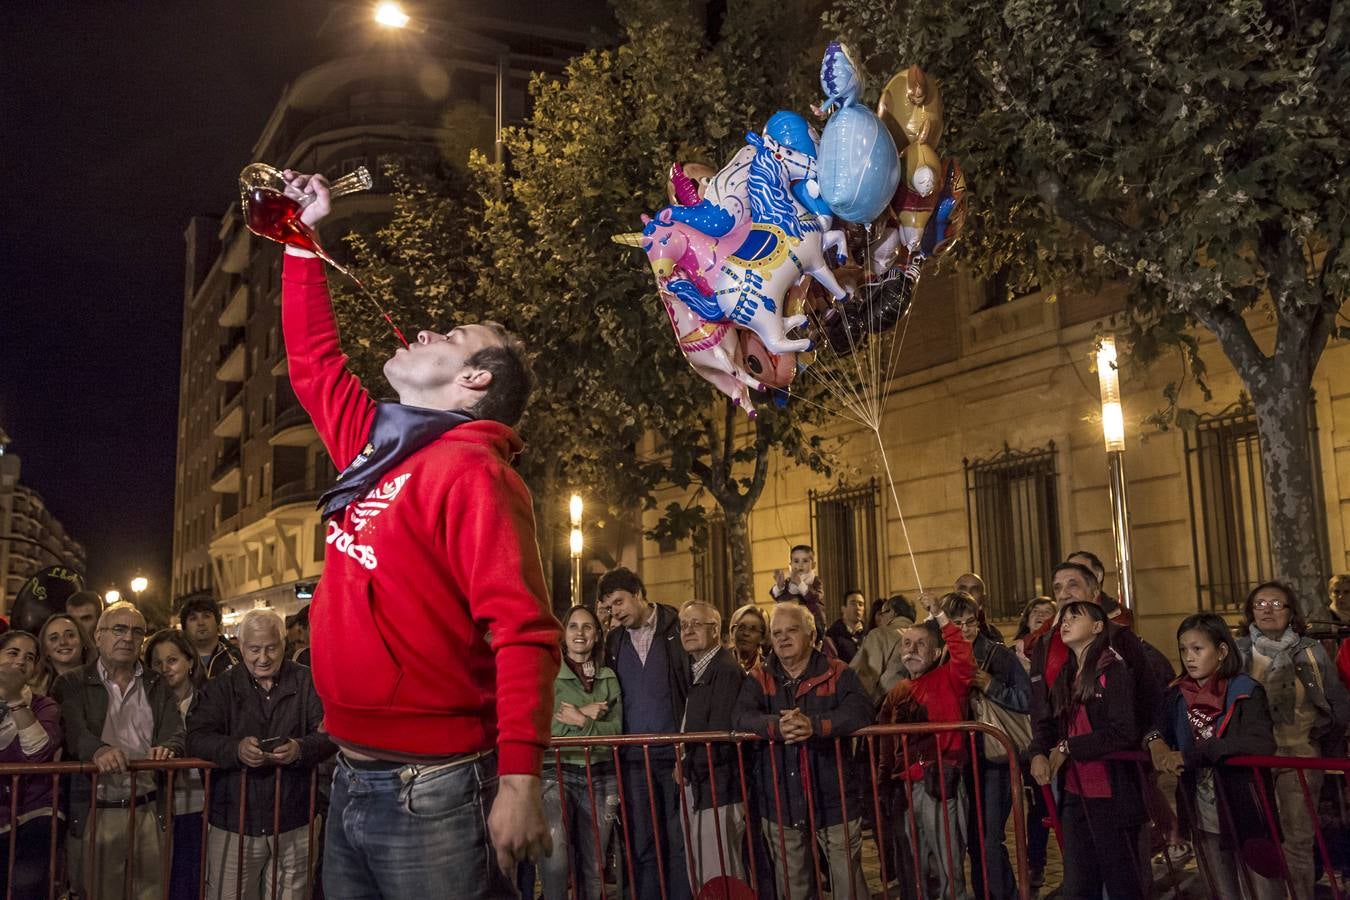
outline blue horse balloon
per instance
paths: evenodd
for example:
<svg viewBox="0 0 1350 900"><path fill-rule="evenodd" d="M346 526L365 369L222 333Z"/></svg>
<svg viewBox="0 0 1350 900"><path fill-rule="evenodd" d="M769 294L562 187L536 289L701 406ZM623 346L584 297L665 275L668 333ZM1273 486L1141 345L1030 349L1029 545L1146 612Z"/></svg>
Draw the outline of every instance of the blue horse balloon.
<svg viewBox="0 0 1350 900"><path fill-rule="evenodd" d="M833 41L827 48L822 64L821 83L827 97L822 109L835 109L824 129L820 142L818 162L818 178L821 196L835 215L849 222L868 224L883 214L900 181L899 155L890 133L875 113L861 105L862 75L843 45Z"/></svg>

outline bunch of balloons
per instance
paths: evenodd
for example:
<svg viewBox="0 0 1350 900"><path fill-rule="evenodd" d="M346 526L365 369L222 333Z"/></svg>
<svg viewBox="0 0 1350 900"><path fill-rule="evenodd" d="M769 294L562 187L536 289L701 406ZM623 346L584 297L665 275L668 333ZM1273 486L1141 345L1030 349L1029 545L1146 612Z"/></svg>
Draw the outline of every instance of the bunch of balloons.
<svg viewBox="0 0 1350 900"><path fill-rule="evenodd" d="M615 241L644 251L680 348L695 371L753 416L752 392L771 393L781 402L799 370L814 361L813 349L823 341L839 354L854 352L872 334L891 329L906 313L921 260L944 252L959 233L963 219L964 182L955 161L942 162L935 151L943 122L938 85L916 66L891 78L876 114L862 104L863 76L841 43L831 43L822 61L821 82L826 98L817 115L829 115L822 134L797 112L778 111L718 170L698 162L676 163L669 168L668 206L642 218L642 230L614 236ZM866 229L868 257L862 269L850 265L845 227L848 223Z"/></svg>

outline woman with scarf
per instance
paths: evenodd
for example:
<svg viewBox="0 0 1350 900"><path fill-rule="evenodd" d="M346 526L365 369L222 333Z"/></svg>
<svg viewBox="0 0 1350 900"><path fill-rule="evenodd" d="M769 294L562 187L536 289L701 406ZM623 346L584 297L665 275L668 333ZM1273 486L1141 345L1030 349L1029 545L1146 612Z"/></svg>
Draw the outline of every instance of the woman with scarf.
<svg viewBox="0 0 1350 900"><path fill-rule="evenodd" d="M1030 750L1032 775L1041 786L1058 777L1064 872L1061 896L1065 900L1101 900L1104 888L1109 900L1141 900L1146 894L1136 853L1145 812L1135 763L1102 760L1108 754L1133 750L1138 747L1133 676L1109 643L1106 614L1096 602L1074 601L1061 608L1057 625L1069 654L1050 690L1050 700L1034 719Z"/></svg>
<svg viewBox="0 0 1350 900"><path fill-rule="evenodd" d="M588 900L602 896L602 867L619 807L616 776L609 747L570 747L549 752L544 762L542 784L544 810L553 843L552 853L540 863L544 900L563 900L569 893L569 872L576 873L576 898ZM612 669L603 666L604 649L601 624L595 613L586 606L571 607L563 623L563 664L554 683L554 713L552 729L553 737L616 735L622 733L622 708L618 678Z"/></svg>
<svg viewBox="0 0 1350 900"><path fill-rule="evenodd" d="M1261 808L1260 795L1272 795L1268 776L1259 788L1251 769L1218 766L1225 758L1241 755L1271 755L1275 749L1270 711L1263 687L1242 671L1243 660L1226 622L1214 613L1199 613L1184 619L1177 631L1179 657L1184 674L1173 682L1163 703L1158 729L1146 738L1155 769L1178 776L1178 808L1183 825L1188 828L1213 897L1223 900L1244 900L1243 882L1249 885L1245 895L1254 900L1274 900L1284 892L1277 879L1282 876L1278 853ZM1249 872L1244 876L1240 870L1244 863Z"/></svg>
<svg viewBox="0 0 1350 900"><path fill-rule="evenodd" d="M1257 586L1246 598L1244 609L1247 632L1237 643L1244 660L1244 671L1264 687L1271 711L1277 755L1301 757L1327 756L1323 741L1334 741L1350 720L1350 697L1320 643L1303 635L1304 627L1292 589L1280 582L1267 582ZM1315 875L1313 819L1308 807L1316 808L1324 773L1314 769L1301 770L1309 791L1305 798L1298 769L1276 769L1274 775L1285 862L1296 900L1313 900Z"/></svg>
<svg viewBox="0 0 1350 900"><path fill-rule="evenodd" d="M760 663L764 655L768 631L767 622L763 612L753 602L742 606L735 611L730 618L728 631L731 642L731 648L735 651L742 670L748 672Z"/></svg>

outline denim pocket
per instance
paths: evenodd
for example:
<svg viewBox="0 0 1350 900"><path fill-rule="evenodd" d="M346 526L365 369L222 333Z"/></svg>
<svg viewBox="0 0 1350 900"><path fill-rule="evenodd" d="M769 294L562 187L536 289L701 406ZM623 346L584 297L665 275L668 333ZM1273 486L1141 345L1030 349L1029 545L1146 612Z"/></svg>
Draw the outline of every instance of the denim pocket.
<svg viewBox="0 0 1350 900"><path fill-rule="evenodd" d="M415 777L403 787L400 798L405 812L416 819L439 820L463 814L466 828L475 827L484 819L481 813L482 790L475 764L469 764Z"/></svg>

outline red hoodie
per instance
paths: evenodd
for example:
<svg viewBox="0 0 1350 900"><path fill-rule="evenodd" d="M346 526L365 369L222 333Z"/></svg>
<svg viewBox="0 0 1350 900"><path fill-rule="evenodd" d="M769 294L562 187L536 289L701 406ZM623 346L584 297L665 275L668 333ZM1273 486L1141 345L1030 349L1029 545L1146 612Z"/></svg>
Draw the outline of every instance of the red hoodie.
<svg viewBox="0 0 1350 900"><path fill-rule="evenodd" d="M551 730L552 686L559 668L560 629L549 608L535 535L531 497L509 461L523 446L510 426L487 420L466 423L448 431L389 470L381 485L326 522L326 567L311 604L311 651L315 683L325 708L325 728L335 739L379 755L440 757L497 748L500 774L539 774ZM283 266L282 321L292 385L338 469L343 470L366 446L376 406L355 376L346 369L321 260L287 255Z"/></svg>
<svg viewBox="0 0 1350 900"><path fill-rule="evenodd" d="M888 693L878 717L878 724L892 724L908 722L961 722L968 718L968 694L976 666L972 648L959 627L949 622L941 628L949 657L917 678L900 680ZM916 737L902 744L898 736L883 737L880 766L883 776L917 781L922 779L924 766L936 762L936 751L940 748L944 766L958 766L965 761L969 737L961 731L948 731L937 735L935 748L932 737Z"/></svg>

